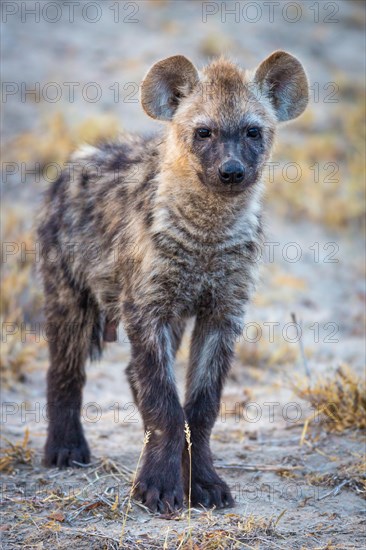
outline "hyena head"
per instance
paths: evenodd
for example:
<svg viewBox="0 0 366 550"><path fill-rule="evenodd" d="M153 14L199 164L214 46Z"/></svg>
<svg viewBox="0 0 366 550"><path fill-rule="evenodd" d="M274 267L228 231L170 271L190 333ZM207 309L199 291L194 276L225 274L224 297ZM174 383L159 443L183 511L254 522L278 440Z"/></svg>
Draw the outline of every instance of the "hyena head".
<svg viewBox="0 0 366 550"><path fill-rule="evenodd" d="M215 60L200 73L185 56L173 56L156 63L146 75L141 88L142 105L147 114L156 119L170 122L167 140L171 167L189 180L198 182L213 192L231 195L245 192L259 180L264 166L270 157L277 123L298 117L304 110L308 101L308 82L301 63L294 56L278 50L264 60L255 71L244 71L231 62L222 58Z"/></svg>

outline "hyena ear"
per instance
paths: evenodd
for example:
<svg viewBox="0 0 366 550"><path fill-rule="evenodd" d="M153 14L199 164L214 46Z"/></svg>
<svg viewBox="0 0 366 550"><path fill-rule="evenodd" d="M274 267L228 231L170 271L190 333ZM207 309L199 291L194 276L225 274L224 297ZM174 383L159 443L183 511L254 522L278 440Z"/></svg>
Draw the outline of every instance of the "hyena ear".
<svg viewBox="0 0 366 550"><path fill-rule="evenodd" d="M192 90L199 79L197 70L191 62L184 56L178 55L162 60L153 65L142 82L141 91L141 102L145 111L150 117L165 121L171 120L178 105L181 98L187 96Z"/></svg>
<svg viewBox="0 0 366 550"><path fill-rule="evenodd" d="M261 93L267 96L270 100L275 110L278 121L285 121L293 119L299 116L306 108L308 101L308 83L306 75L302 65L295 57L284 51L276 51L264 60L255 71L255 80L259 87Z"/></svg>

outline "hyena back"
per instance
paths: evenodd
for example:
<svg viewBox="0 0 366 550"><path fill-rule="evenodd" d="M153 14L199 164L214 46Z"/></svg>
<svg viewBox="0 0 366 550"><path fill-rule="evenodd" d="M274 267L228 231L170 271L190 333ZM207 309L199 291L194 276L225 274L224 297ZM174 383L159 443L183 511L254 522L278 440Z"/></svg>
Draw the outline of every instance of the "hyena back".
<svg viewBox="0 0 366 550"><path fill-rule="evenodd" d="M298 60L285 52L275 52L254 71L246 72L225 59L215 60L200 73L186 57L176 56L159 62L150 69L141 86L141 103L148 115L167 122L165 134L149 138L126 136L119 142L84 148L73 156L68 169L48 192L39 227L39 238L44 249L42 269L44 282L46 319L52 328L54 337L50 339L50 367L48 373L49 428L45 452L45 465L62 467L89 462L90 456L80 419L86 360L101 353L104 341L115 340L115 328L122 321L131 343L131 358L126 372L145 427L151 434L138 480L136 494L151 510L168 511L182 506L184 491L188 490L189 471L184 432L185 422L190 425L192 445L191 504L220 507L234 504L229 488L214 470L209 444L210 433L219 410L221 390L233 356L235 342L242 329L244 312L256 277L258 250L262 241L261 214L262 170L270 155L278 122L295 118L305 110L308 97L307 78ZM190 354L184 407L180 405L174 381L173 364L187 319L195 317Z"/></svg>

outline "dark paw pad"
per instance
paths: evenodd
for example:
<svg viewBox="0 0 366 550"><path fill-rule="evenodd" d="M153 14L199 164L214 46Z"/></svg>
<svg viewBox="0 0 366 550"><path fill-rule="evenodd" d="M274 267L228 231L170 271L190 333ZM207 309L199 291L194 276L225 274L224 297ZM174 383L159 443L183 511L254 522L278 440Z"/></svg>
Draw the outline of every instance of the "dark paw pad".
<svg viewBox="0 0 366 550"><path fill-rule="evenodd" d="M53 438L48 438L45 448L44 463L45 467L50 467L55 466L59 468L74 467L79 465L75 463L86 464L90 463L90 453L88 445L83 435L81 435L76 442L69 443L66 441L57 441Z"/></svg>
<svg viewBox="0 0 366 550"><path fill-rule="evenodd" d="M168 514L182 508L183 504L183 488L181 480L174 480L171 476L168 480L162 469L159 475L146 475L142 472L138 478L133 496L139 500L153 512L157 512L163 514Z"/></svg>
<svg viewBox="0 0 366 550"><path fill-rule="evenodd" d="M191 499L191 506L203 506L206 508L222 508L234 506L234 502L229 488L225 482L216 475L214 476L211 475L210 478L192 478Z"/></svg>

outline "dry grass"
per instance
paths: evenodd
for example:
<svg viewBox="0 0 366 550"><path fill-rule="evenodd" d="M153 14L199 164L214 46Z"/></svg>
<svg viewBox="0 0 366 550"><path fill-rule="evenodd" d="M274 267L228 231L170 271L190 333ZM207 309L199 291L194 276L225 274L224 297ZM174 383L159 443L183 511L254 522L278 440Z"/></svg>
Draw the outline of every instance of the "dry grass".
<svg viewBox="0 0 366 550"><path fill-rule="evenodd" d="M37 355L37 344L29 344L27 345L21 342L20 336L16 334L14 335L8 335L5 342L1 345L0 364L0 369L2 381L9 385L14 380L22 382L25 380L25 373L28 366L32 364Z"/></svg>
<svg viewBox="0 0 366 550"><path fill-rule="evenodd" d="M95 464L88 466L77 484L69 483L63 478L63 483L57 483L58 475L56 473L56 484L47 482L43 477L39 478L37 484L32 477L35 473L31 471L28 478L35 490L31 495L25 494L20 495L16 492L6 494L6 502L10 503L20 511L20 515L26 523L30 521L41 529L59 530L61 522L71 527L77 523L82 523L101 518L105 521L113 521L120 522L125 516L122 511L128 498L120 499L131 478L132 472L123 465L107 459L102 459ZM0 470L8 474L12 474L15 468L22 464L32 465L34 456L33 452L28 446L28 431L26 431L24 442L14 445L7 441L9 445L3 452L3 456L0 461ZM41 511L45 512L40 516Z"/></svg>
<svg viewBox="0 0 366 550"><path fill-rule="evenodd" d="M267 338L263 337L257 342L242 342L237 345L237 356L239 360L243 365L262 368L275 367L281 367L287 364L293 364L299 359L299 354L298 345L289 343L280 337L276 337L274 341L270 342Z"/></svg>
<svg viewBox="0 0 366 550"><path fill-rule="evenodd" d="M41 295L36 282L36 274L35 255L30 253L22 254L22 249L28 251L34 250L35 240L31 230L25 225L22 212L14 209L9 209L2 226L2 237L4 245L1 269L1 287L0 318L3 329L3 335L0 358L0 372L2 381L8 383L17 380L23 380L27 367L32 364L42 344L39 331L36 335L26 331L36 328L34 323L41 318Z"/></svg>
<svg viewBox="0 0 366 550"><path fill-rule="evenodd" d="M274 172L274 181L268 184L268 202L276 207L281 213L295 219L302 217L337 228L345 227L350 224L365 224L365 187L364 183L365 173L364 161L365 119L365 107L362 89L353 88L350 98L349 83L340 83L339 104L327 104L328 117L326 126L319 129L316 113L309 107L306 113L289 132L294 132L294 138L281 139L272 161L279 161L280 165ZM282 170L288 162L296 162L301 168L302 174L300 180L295 182L287 181L294 177L289 170L289 177L283 177ZM318 182L314 179L315 163L319 163L319 175ZM332 172L338 165L338 172Z"/></svg>
<svg viewBox="0 0 366 550"><path fill-rule="evenodd" d="M159 535L129 535L124 538L122 549L127 550L139 550L143 548L147 550L160 550L164 548L179 550L230 550L242 548L254 549L259 547L268 548L282 548L274 543L280 536L277 530L277 525L283 515L283 512L277 519L258 516L241 516L234 514L227 514L225 518L226 528L222 529L218 528L214 519L207 516L205 525L196 529L192 539L187 541L187 533L168 532L165 536ZM26 538L23 543L32 544L32 548L55 548L66 549L72 547L100 549L100 548L117 550L121 547L118 540L111 534L104 532L95 525L79 529L65 525L66 518L58 511L46 518L36 517L33 521L36 527ZM24 514L23 521L29 521L29 515Z"/></svg>
<svg viewBox="0 0 366 550"><path fill-rule="evenodd" d="M318 413L321 423L325 426L328 431L338 432L342 432L347 429L357 429L362 430L366 429L366 382L356 375L348 365L342 365L336 371L332 377L318 377L313 383L309 383L309 379L302 379L293 383L293 389L297 396L309 402L314 409ZM302 438L304 441L308 426L313 423L317 422L317 414L313 417L305 422Z"/></svg>
<svg viewBox="0 0 366 550"><path fill-rule="evenodd" d="M80 490L73 486L71 493L60 484L58 490L47 484L40 484L36 493L20 499L15 495L13 503L17 506L17 530L23 528L28 544L43 543L44 548L58 547L67 549L67 543L83 548L102 548L136 550L142 548L153 550L162 548L180 550L228 550L242 548L282 548L291 543L287 538L288 533L279 532L277 527L284 514L284 510L278 517L264 517L260 515L248 514L241 515L232 513L218 515L212 511L192 510L193 525L187 524L182 530L177 522L169 528L158 529L152 528L151 533L139 534L139 524L133 514L129 515L131 522L131 529L124 534L122 542L117 538L116 527L121 521L125 522L130 509L131 491L122 491L125 495L120 503L120 482L135 478L138 466L133 477L131 470L112 460L103 459L86 468L80 479ZM329 487L330 491L325 490L321 498L338 494L343 487L353 490L362 497L365 493L365 462L359 454L353 464L341 465L333 475L328 474L310 473L303 478L308 484ZM171 519L185 522L187 518L186 514ZM28 435L26 434L22 447L27 447ZM83 481L84 476L88 483Z"/></svg>
<svg viewBox="0 0 366 550"><path fill-rule="evenodd" d="M119 543L119 546L122 547L125 534L125 529L127 520L131 507L131 500L137 486L136 481L138 471L141 460L150 438L151 432L147 431L144 436L143 446L142 447L136 467L133 477L131 487L128 498L126 510L124 514Z"/></svg>
<svg viewBox="0 0 366 550"><path fill-rule="evenodd" d="M236 514L225 514L225 529L219 529L215 528L215 522L211 515L207 515L209 526L197 527L192 534L189 531L175 537L170 543L174 542L174 548L181 550L221 550L227 550L239 548L252 548L251 544L256 543L263 543L270 548L271 541L267 539L277 538L277 526L285 512L283 512L276 518L266 518L252 514L243 517Z"/></svg>
<svg viewBox="0 0 366 550"><path fill-rule="evenodd" d="M18 162L30 162L32 163L39 162L42 169L47 163L55 162L61 164L66 161L70 153L78 146L84 142L90 143L94 143L102 139L107 139L116 137L118 133L118 123L117 119L109 115L103 115L86 119L85 121L77 126L73 126L67 122L65 118L61 113L57 114L45 119L40 132L36 134L32 132L22 134L11 142L5 145L3 152L3 158L12 160L17 159Z"/></svg>
<svg viewBox="0 0 366 550"><path fill-rule="evenodd" d="M185 437L187 445L187 449L189 457L189 482L188 505L188 528L190 540L190 548L192 548L192 539L191 516L191 496L192 474L192 451L191 432L189 426L187 422L185 422Z"/></svg>
<svg viewBox="0 0 366 550"><path fill-rule="evenodd" d="M336 473L314 474L308 474L305 479L310 485L330 487L332 490L322 496L321 499L331 496L336 496L344 486L354 491L359 495L366 499L366 456L357 455L352 463L348 464L343 464L338 467Z"/></svg>
<svg viewBox="0 0 366 550"><path fill-rule="evenodd" d="M33 450L29 448L29 430L26 428L23 440L21 443L14 444L7 439L6 438L2 438L8 446L1 450L2 455L0 459L0 472L11 474L19 465L31 465L33 458L34 454Z"/></svg>
<svg viewBox="0 0 366 550"><path fill-rule="evenodd" d="M189 505L188 526L180 534L175 530L166 530L164 535L156 533L150 536L125 533L126 521L131 508L132 493L136 485L136 477L140 461L149 440L149 433L146 432L142 449L133 478L129 496L119 503L119 489L110 492L110 482L114 480L120 482L131 478L131 471L111 460L103 459L85 469L88 484L82 483L79 491L75 486L71 492L63 489L56 491L51 487L40 485L40 491L29 499L19 500L16 496L14 502L21 506L18 526L30 523L37 527L27 541L33 543L41 541L44 545L51 541L50 534L59 534L62 549L64 537L79 537L84 545L90 540L90 547L115 548L135 549L142 548L173 548L181 550L223 550L246 547L253 543L269 544L272 539L278 537L276 528L284 513L276 518L258 517L252 514L245 516L230 513L225 515L225 528L218 527L216 517L212 511L199 512L200 521L193 530L190 518L191 509ZM0 469L7 473L12 473L17 464L32 464L33 452L28 448L29 434L27 430L23 442L17 445L10 445L0 463ZM80 529L76 528L76 521L85 522L98 517L104 520L119 520L123 518L121 534L119 540L115 536L102 533L96 525ZM190 448L191 440L189 429L187 425L185 431L188 448ZM102 491L101 482L107 482L107 487ZM176 519L183 520L187 517L183 515Z"/></svg>

